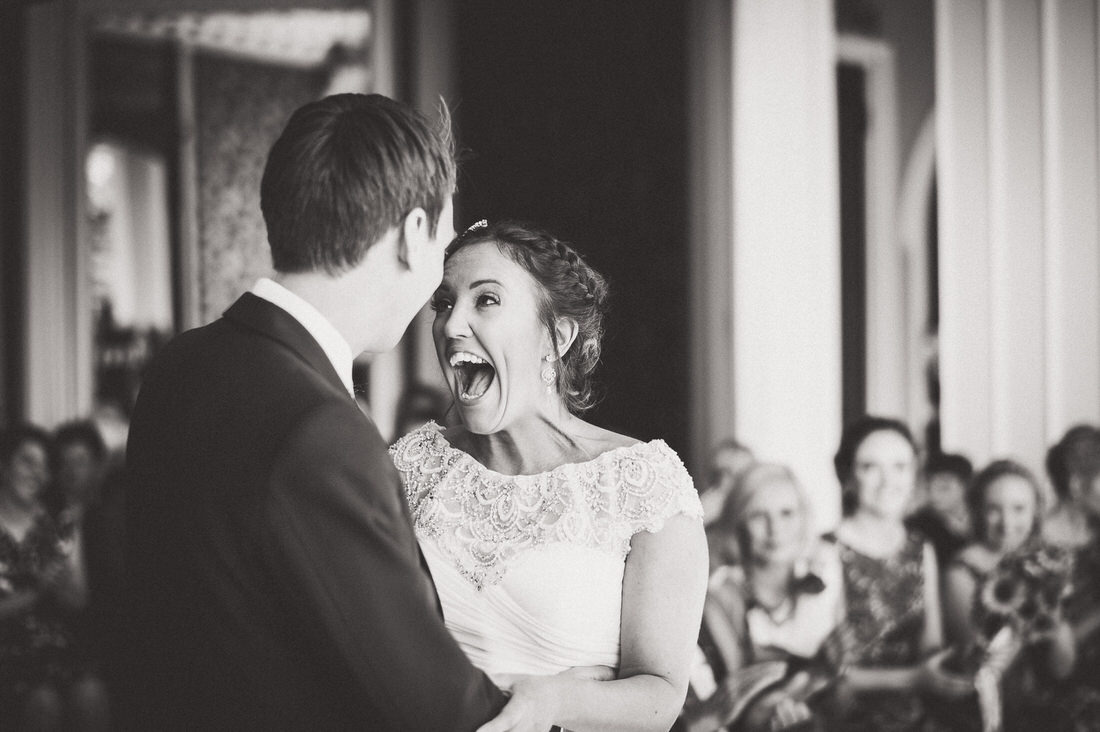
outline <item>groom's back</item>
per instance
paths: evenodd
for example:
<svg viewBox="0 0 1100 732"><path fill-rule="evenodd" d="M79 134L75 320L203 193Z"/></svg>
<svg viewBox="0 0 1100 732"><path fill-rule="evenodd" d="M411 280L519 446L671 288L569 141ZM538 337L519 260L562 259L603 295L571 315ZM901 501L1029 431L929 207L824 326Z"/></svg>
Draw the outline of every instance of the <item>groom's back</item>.
<svg viewBox="0 0 1100 732"><path fill-rule="evenodd" d="M286 728L342 726L340 690L302 627L295 619L276 575L279 567L266 555L267 482L284 438L302 416L329 402L343 400L348 418L332 428L360 432L366 450L372 428L355 411L352 401L283 345L224 319L181 336L168 346L149 373L135 412L128 449L131 483L128 495L128 558L134 583L137 690L136 707L155 716L134 721L160 728Z"/></svg>
<svg viewBox="0 0 1100 732"><path fill-rule="evenodd" d="M391 348L437 282L451 223L455 168L448 125L434 131L424 117L379 95L337 94L299 108L272 147L261 182L261 203L277 281L261 281L212 325L183 334L165 348L145 377L133 417L128 448L127 537L134 642L133 725L140 729L296 729L475 730L504 705L504 696L465 656L444 628L433 586L422 567L401 485L383 441L347 391L353 353Z"/></svg>

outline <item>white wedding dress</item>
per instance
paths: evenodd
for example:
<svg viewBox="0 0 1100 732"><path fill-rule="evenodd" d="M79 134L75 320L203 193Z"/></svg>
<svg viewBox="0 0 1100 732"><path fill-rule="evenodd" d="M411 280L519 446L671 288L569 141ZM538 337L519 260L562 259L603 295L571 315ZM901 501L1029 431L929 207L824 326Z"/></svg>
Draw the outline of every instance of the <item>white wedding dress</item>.
<svg viewBox="0 0 1100 732"><path fill-rule="evenodd" d="M535 475L509 476L492 471L448 443L434 422L403 436L390 450L402 476L418 539L437 586L446 626L474 664L492 677L504 673L552 674L574 666L619 666L621 601L625 561L633 534L642 531L658 532L669 517L682 513L701 520L702 509L691 479L679 457L661 440L616 448L586 462L569 464Z"/></svg>

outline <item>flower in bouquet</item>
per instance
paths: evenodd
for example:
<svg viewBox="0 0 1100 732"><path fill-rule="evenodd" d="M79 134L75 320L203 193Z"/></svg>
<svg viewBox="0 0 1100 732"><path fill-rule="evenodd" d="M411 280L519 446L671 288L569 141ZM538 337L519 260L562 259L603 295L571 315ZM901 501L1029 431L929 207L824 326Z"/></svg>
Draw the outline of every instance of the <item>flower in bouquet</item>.
<svg viewBox="0 0 1100 732"><path fill-rule="evenodd" d="M977 642L981 648L988 649L994 638L1004 629L1026 644L1049 633L1055 626L1063 604L1069 594L1072 568L1072 555L1060 547L1038 543L1028 545L1005 556L983 582L977 595L973 611L974 626L977 630Z"/></svg>

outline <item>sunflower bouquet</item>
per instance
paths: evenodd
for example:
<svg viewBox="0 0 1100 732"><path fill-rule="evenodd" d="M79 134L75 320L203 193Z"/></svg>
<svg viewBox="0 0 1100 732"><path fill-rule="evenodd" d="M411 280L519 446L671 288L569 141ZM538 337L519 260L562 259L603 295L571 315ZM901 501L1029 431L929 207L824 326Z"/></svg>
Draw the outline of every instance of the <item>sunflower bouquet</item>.
<svg viewBox="0 0 1100 732"><path fill-rule="evenodd" d="M1005 556L984 581L975 600L973 618L978 634L978 644L987 650L1004 628L1026 644L1051 633L1061 612L1062 606L1069 594L1072 569L1072 554L1058 547L1045 544L1036 544L1022 548Z"/></svg>
<svg viewBox="0 0 1100 732"><path fill-rule="evenodd" d="M1070 593L1073 564L1071 553L1059 547L1033 542L1004 556L978 587L972 611L972 622L977 634L973 646L959 654L948 664L950 671L973 676L984 732L994 732L1002 727L1001 680L1023 649L1050 636L1060 620L1063 605Z"/></svg>

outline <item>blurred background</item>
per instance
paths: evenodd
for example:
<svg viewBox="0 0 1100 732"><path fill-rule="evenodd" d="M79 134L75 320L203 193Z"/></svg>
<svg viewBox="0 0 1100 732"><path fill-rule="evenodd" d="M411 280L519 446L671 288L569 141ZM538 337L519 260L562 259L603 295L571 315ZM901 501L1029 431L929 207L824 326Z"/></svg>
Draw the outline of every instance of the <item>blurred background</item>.
<svg viewBox="0 0 1100 732"><path fill-rule="evenodd" d="M1100 421L1100 157L1097 0L309 0L45 0L5 4L0 13L0 423L31 421L47 427L90 415L116 449L125 442L127 416L148 359L172 334L210 321L271 267L259 207L259 181L267 150L296 106L334 91L381 91L433 114L442 98L451 109L464 158L456 204L456 227L503 216L534 220L573 243L611 282L614 296L595 422L643 438L664 437L699 477L711 446L733 436L763 458L790 464L814 495L825 527L837 519L837 487L830 460L845 420L867 411L901 417L926 447L965 453L977 463L1010 454L1040 473L1046 448L1075 423ZM441 387L425 312L395 352L357 363L365 404L387 439L405 429L410 395Z"/></svg>

